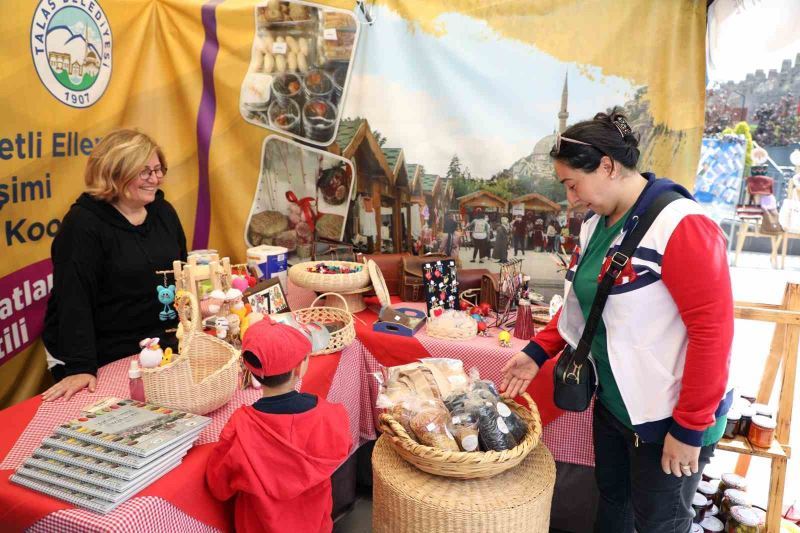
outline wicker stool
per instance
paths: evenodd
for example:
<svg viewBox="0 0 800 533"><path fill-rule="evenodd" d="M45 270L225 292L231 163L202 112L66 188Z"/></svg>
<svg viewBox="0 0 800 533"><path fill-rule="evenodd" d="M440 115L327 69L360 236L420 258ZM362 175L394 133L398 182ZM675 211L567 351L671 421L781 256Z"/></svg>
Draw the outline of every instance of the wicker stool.
<svg viewBox="0 0 800 533"><path fill-rule="evenodd" d="M408 463L396 454L391 444L385 437L381 437L375 446L372 458L373 470L373 532L439 533L488 532L510 533L514 532L547 533L549 529L550 512L556 473L554 460L544 444L537 446L520 465L494 477L475 480L460 480L427 474Z"/></svg>

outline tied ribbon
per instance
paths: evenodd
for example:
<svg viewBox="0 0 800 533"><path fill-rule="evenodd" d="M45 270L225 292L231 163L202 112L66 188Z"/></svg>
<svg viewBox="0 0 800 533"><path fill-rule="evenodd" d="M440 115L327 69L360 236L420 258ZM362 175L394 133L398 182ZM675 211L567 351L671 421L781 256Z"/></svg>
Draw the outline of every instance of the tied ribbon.
<svg viewBox="0 0 800 533"><path fill-rule="evenodd" d="M312 233L315 231L315 223L318 217L314 212L313 207L310 205L316 200L311 197L306 197L298 199L294 192L288 190L285 195L288 202L298 205L300 208L304 219L311 229Z"/></svg>

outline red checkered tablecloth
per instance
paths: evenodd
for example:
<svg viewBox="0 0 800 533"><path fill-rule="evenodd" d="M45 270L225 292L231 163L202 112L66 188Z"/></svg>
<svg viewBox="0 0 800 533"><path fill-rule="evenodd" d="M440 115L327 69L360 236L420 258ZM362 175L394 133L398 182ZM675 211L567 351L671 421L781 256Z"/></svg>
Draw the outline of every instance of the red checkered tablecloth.
<svg viewBox="0 0 800 533"><path fill-rule="evenodd" d="M253 403L260 395L260 390L249 388L237 391L230 403L211 414L212 422L201 434L195 447L176 470L141 493L106 515L74 508L38 494L25 499L42 498L38 502L48 510L28 528L32 531L159 531L179 529L184 532L229 530L229 506L211 498L203 481L206 457L211 447L202 445L216 442L224 425L236 408ZM366 345L383 348L394 339L390 335L372 332L369 327L359 326L359 337L341 353L315 358L305 379L314 392L325 396L329 401L343 404L348 413L354 449L362 442L376 438L377 412L375 405L378 385L372 374L380 371L381 364ZM0 523L4 507L13 513L14 504L31 492L9 484L6 479L58 425L78 414L81 408L109 396L128 397L127 359L103 367L98 376L98 387L95 393L81 392L68 402L60 401L40 404L27 424L0 464L3 475L0 485ZM453 357L463 361L465 369L477 368L482 378L499 382L502 367L526 342L513 338L511 348L499 347L495 334L490 337L477 337L466 342L455 342L432 338L421 332L417 336L416 354L427 352L431 357ZM557 461L594 466L590 410L583 413L566 413L544 427L543 440ZM293 310L308 306L313 299L313 293L290 285L289 296ZM418 355L391 352L394 361L413 361ZM180 490L184 485L196 492L185 495ZM170 495L179 494L184 501L171 501ZM164 498L159 490L162 482L173 490L163 489ZM417 307L421 304L398 304L398 306Z"/></svg>

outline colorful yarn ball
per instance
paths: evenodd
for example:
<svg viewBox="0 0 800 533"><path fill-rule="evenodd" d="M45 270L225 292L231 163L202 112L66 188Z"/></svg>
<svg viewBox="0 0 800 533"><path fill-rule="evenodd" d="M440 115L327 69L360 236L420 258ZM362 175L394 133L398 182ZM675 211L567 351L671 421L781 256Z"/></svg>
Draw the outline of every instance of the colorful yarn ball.
<svg viewBox="0 0 800 533"><path fill-rule="evenodd" d="M231 287L232 287L241 291L244 292L249 286L248 280L242 276L233 276L231 282Z"/></svg>

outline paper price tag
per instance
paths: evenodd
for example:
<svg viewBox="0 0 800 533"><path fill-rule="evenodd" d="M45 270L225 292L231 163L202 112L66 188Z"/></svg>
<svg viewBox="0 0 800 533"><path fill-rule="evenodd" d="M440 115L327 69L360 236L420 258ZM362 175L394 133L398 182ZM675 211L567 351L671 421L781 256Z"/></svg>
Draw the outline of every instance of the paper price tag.
<svg viewBox="0 0 800 533"><path fill-rule="evenodd" d="M274 42L272 46L272 53L275 54L286 54L288 49L288 46L286 42Z"/></svg>
<svg viewBox="0 0 800 533"><path fill-rule="evenodd" d="M323 35L325 40L334 40L332 41L338 40L337 34L337 30L334 28L327 28L329 29L325 29Z"/></svg>

